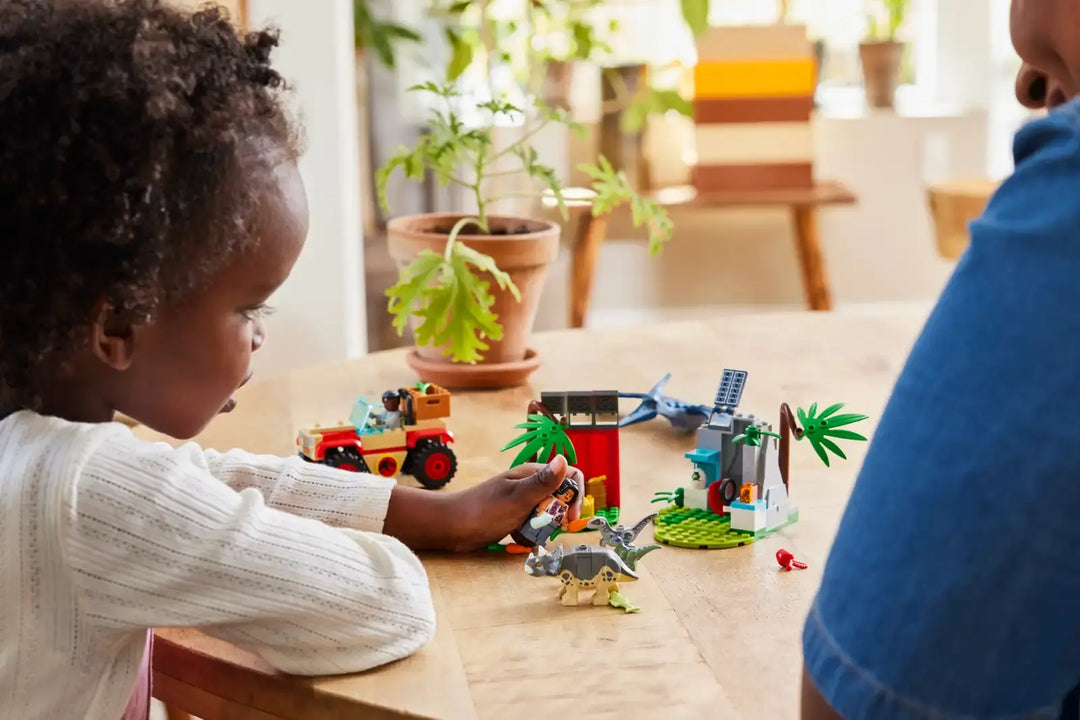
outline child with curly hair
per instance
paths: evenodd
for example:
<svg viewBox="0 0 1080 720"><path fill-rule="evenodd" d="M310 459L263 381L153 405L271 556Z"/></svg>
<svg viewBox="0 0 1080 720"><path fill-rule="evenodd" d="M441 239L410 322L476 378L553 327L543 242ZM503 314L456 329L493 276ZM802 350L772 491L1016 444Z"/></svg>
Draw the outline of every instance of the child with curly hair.
<svg viewBox="0 0 1080 720"><path fill-rule="evenodd" d="M426 574L413 550L470 550L501 539L566 478L583 479L562 460L518 468L463 492L448 494L397 486L394 480L340 471L299 460L141 442L113 417L117 411L177 439L189 439L235 403L230 396L249 379L251 356L263 344L265 302L288 276L305 242L308 218L304 188L297 166L299 135L283 106L283 80L268 61L277 36L258 31L241 38L220 8L185 13L152 0L8 0L0 5L0 249L0 705L6 717L34 720L145 718L148 713L150 628L192 626L257 653L283 672L314 675L360 671L409 655L431 639L435 620Z"/></svg>

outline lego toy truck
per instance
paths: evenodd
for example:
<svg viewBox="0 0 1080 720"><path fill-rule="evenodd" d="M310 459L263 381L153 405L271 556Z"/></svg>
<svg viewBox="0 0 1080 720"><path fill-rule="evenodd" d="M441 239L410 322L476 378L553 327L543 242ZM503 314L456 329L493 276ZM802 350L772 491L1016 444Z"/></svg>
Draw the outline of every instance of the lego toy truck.
<svg viewBox="0 0 1080 720"><path fill-rule="evenodd" d="M443 420L450 416L450 392L432 383L423 389L412 387L401 389L400 424L388 423L382 406L369 403L364 397L357 400L347 423L332 427L316 427L299 431L297 442L300 456L307 460L354 472L368 472L385 477L411 476L427 489L439 489L449 483L457 469L456 455L449 446L454 437Z"/></svg>

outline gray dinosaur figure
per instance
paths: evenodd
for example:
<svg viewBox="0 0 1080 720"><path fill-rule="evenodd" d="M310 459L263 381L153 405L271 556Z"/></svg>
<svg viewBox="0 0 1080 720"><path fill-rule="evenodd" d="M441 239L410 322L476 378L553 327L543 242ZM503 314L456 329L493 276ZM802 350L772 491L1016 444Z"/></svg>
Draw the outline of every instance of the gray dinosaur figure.
<svg viewBox="0 0 1080 720"><path fill-rule="evenodd" d="M616 553L626 564L632 570L636 570L636 563L643 556L661 547L656 544L644 547L635 547L633 543L641 532L658 514L654 513L641 520L630 529L620 524L613 529L606 518L599 516L590 519L586 526L586 529L599 530L601 535L600 545L613 548Z"/></svg>
<svg viewBox="0 0 1080 720"><path fill-rule="evenodd" d="M574 547L567 553L560 544L555 551L549 552L539 545L528 557L525 566L526 573L534 577L557 576L563 583L558 595L565 607L579 605L578 596L581 589L595 589L592 605L606 605L610 603L613 594L619 592L618 582L634 582L639 578L611 548L582 544Z"/></svg>

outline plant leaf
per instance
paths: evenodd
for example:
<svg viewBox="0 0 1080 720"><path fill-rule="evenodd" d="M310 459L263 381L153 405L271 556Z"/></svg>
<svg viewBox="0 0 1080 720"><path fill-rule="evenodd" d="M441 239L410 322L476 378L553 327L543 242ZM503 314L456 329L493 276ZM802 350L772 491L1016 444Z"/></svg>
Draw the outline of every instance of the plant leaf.
<svg viewBox="0 0 1080 720"><path fill-rule="evenodd" d="M451 48L452 54L446 69L447 80L453 81L459 78L472 63L474 54L473 46L458 32L450 28L446 28L445 33Z"/></svg>
<svg viewBox="0 0 1080 720"><path fill-rule="evenodd" d="M609 213L621 204L630 203L635 228L646 224L649 232L649 248L651 257L660 254L664 243L671 239L673 232L673 225L666 211L657 203L637 194L632 188L625 174L621 171L616 172L606 157L601 154L596 165L582 164L577 167L592 178L596 197L593 202L592 212L595 217Z"/></svg>
<svg viewBox="0 0 1080 720"><path fill-rule="evenodd" d="M708 26L709 4L709 0L681 0L681 9L683 17L695 36L699 36L707 30Z"/></svg>
<svg viewBox="0 0 1080 720"><path fill-rule="evenodd" d="M410 316L426 308L430 300L430 288L437 285L439 277L444 267L444 261L442 256L430 250L425 250L419 254L401 274L397 283L386 291L386 295L389 299L388 310L393 317L393 325L400 337L403 332Z"/></svg>

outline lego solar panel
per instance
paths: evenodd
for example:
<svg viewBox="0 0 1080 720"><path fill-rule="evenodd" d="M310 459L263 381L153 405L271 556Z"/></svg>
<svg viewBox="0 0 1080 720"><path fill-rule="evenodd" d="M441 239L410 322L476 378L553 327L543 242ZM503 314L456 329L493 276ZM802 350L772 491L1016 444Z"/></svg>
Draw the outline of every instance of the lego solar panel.
<svg viewBox="0 0 1080 720"><path fill-rule="evenodd" d="M748 373L743 370L724 369L714 404L714 411L720 412L727 411L733 411L740 404Z"/></svg>

